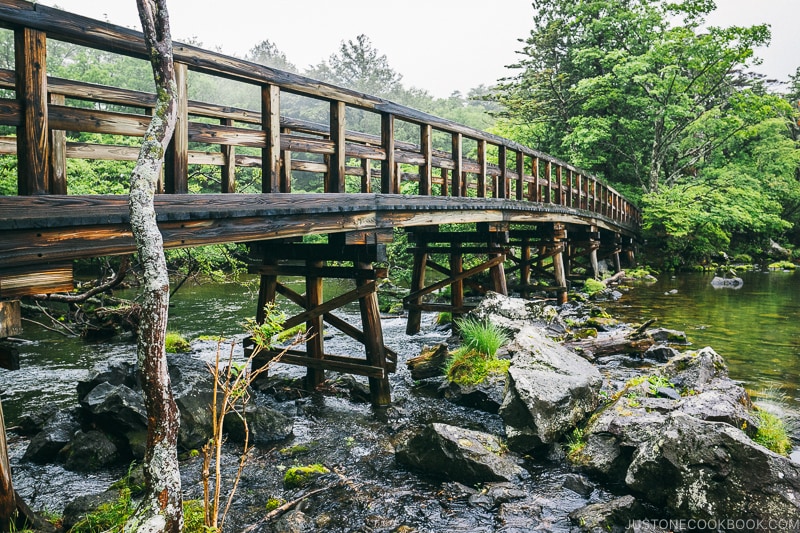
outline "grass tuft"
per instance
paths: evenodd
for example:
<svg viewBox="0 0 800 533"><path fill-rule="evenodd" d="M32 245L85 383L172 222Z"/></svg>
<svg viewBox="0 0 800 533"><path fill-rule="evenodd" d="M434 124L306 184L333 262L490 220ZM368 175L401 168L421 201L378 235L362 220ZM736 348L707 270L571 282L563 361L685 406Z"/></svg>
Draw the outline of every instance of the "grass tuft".
<svg viewBox="0 0 800 533"><path fill-rule="evenodd" d="M759 419L760 423L757 433L753 438L755 442L780 455L787 456L792 446L783 421L777 416L762 409L758 409L755 413Z"/></svg>
<svg viewBox="0 0 800 533"><path fill-rule="evenodd" d="M491 322L476 319L468 317L456 321L462 339L463 345L489 357L494 357L498 349L509 341L510 339L505 329Z"/></svg>

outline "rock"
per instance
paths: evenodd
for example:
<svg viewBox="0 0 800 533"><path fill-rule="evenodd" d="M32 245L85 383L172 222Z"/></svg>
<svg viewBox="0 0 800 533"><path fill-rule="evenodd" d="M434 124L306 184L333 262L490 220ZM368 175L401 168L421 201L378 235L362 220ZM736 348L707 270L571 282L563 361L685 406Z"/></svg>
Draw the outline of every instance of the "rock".
<svg viewBox="0 0 800 533"><path fill-rule="evenodd" d="M78 431L64 450L66 456L65 467L69 470L80 472L89 472L113 465L121 458L117 447L108 436L98 430L91 430L86 432Z"/></svg>
<svg viewBox="0 0 800 533"><path fill-rule="evenodd" d="M497 414L503 401L506 382L505 375L490 373L483 382L473 385L462 385L452 382L445 381L442 385L440 390L446 399L456 404L481 410L493 414Z"/></svg>
<svg viewBox="0 0 800 533"><path fill-rule="evenodd" d="M557 309L547 303L509 297L489 291L481 301L478 307L469 313L476 318L490 321L494 324L503 328L514 334L518 332L526 326L535 325L557 334L562 334L566 332L566 327L560 317Z"/></svg>
<svg viewBox="0 0 800 533"><path fill-rule="evenodd" d="M666 343L676 345L689 345L690 343L687 338L685 332L662 328L656 328L645 331L647 332L644 333L658 343Z"/></svg>
<svg viewBox="0 0 800 533"><path fill-rule="evenodd" d="M734 427L745 430L750 435L754 435L760 424L759 418L753 415L751 400L744 388L729 379L715 379L704 385L701 394L693 394L683 398L679 410L684 413L701 420L722 422Z"/></svg>
<svg viewBox="0 0 800 533"><path fill-rule="evenodd" d="M586 497L590 496L594 489L594 485L585 476L578 474L569 474L564 477L563 487L568 489L582 496Z"/></svg>
<svg viewBox="0 0 800 533"><path fill-rule="evenodd" d="M63 409L55 413L51 419L46 422L42 430L32 438L23 456L23 460L42 464L56 461L58 453L69 443L75 433L80 430L80 424L78 420L76 410Z"/></svg>
<svg viewBox="0 0 800 533"><path fill-rule="evenodd" d="M768 255L771 257L779 259L787 259L787 260L792 258L792 252L771 239L770 240L769 247L767 251Z"/></svg>
<svg viewBox="0 0 800 533"><path fill-rule="evenodd" d="M134 390L123 384L101 383L85 395L80 404L91 414L93 421L115 432L135 431L147 428L147 416L142 393Z"/></svg>
<svg viewBox="0 0 800 533"><path fill-rule="evenodd" d="M103 365L97 365L94 370L93 374L88 381L80 381L77 386L78 397L79 401L83 401L84 397L91 391L99 385L104 383L112 385L123 385L131 389L139 390L139 384L136 375L136 367L134 363L129 360L113 360Z"/></svg>
<svg viewBox="0 0 800 533"><path fill-rule="evenodd" d="M649 347L643 354L643 358L653 360L660 362L666 362L671 358L680 354L676 349L664 344L659 344Z"/></svg>
<svg viewBox="0 0 800 533"><path fill-rule="evenodd" d="M722 357L708 346L698 351L688 351L670 359L660 372L664 376L670 379L673 384L679 387L699 392L715 378L727 378L727 368Z"/></svg>
<svg viewBox="0 0 800 533"><path fill-rule="evenodd" d="M204 390L197 388L180 396L176 397L176 403L180 412L181 421L178 440L181 447L187 450L196 449L202 447L212 435L212 419L210 410L213 399L213 395L210 389Z"/></svg>
<svg viewBox="0 0 800 533"><path fill-rule="evenodd" d="M306 514L298 510L292 510L283 514L276 519L271 531L283 533L308 533L316 530L314 523L310 520Z"/></svg>
<svg viewBox="0 0 800 533"><path fill-rule="evenodd" d="M702 421L680 412L670 414L658 437L634 452L625 480L629 488L640 493L652 503L666 509L674 516L708 520L721 517L737 520L777 520L800 516L800 465L774 453L753 442L739 430L722 423Z"/></svg>
<svg viewBox="0 0 800 533"><path fill-rule="evenodd" d="M42 431L49 420L55 416L58 410L55 406L47 405L38 410L31 412L27 412L21 415L17 424L16 431L19 435L32 436Z"/></svg>
<svg viewBox="0 0 800 533"><path fill-rule="evenodd" d="M592 504L571 512L569 516L572 523L580 527L580 530L595 533L616 532L623 532L631 521L642 518L645 513L644 507L632 496L628 495L603 503Z"/></svg>
<svg viewBox="0 0 800 533"><path fill-rule="evenodd" d="M249 435L249 444L263 444L284 439L291 435L293 431L293 420L281 413L268 407L249 404L245 410ZM244 425L240 417L235 413L231 412L226 415L224 421L224 429L232 441L243 443L245 438Z"/></svg>
<svg viewBox="0 0 800 533"><path fill-rule="evenodd" d="M681 396L674 388L668 387L657 387L655 393L656 391L657 396L674 400L680 400Z"/></svg>
<svg viewBox="0 0 800 533"><path fill-rule="evenodd" d="M500 413L506 426L509 447L516 451L527 452L541 445L556 442L560 436L574 427L597 407L602 379L598 370L583 358L544 336L538 328L528 326L522 329L508 347L510 353L514 353L508 375L508 383Z"/></svg>
<svg viewBox="0 0 800 533"><path fill-rule="evenodd" d="M715 276L711 282L712 287L717 288L731 288L738 289L743 286L743 282L742 278L738 277L725 277Z"/></svg>
<svg viewBox="0 0 800 533"><path fill-rule="evenodd" d="M79 496L66 505L64 509L62 521L63 525L63 531L69 531L77 524L88 514L97 510L101 505L115 503L119 497L119 492L116 490L109 490L101 493Z"/></svg>
<svg viewBox="0 0 800 533"><path fill-rule="evenodd" d="M426 425L423 431L409 439L397 448L396 455L398 462L408 465L429 475L466 484L471 484L495 481L510 481L527 477L527 472L518 465L504 450L499 438L489 434L438 423Z"/></svg>

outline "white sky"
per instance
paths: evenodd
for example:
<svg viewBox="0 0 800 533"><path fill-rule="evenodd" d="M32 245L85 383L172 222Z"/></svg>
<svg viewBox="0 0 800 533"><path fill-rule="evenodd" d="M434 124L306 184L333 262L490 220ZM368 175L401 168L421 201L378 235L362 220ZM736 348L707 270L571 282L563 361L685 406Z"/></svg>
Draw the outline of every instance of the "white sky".
<svg viewBox="0 0 800 533"><path fill-rule="evenodd" d="M387 56L391 67L402 75L404 85L425 89L436 96L445 97L457 90L463 93L481 84L489 85L514 72L504 67L515 62L520 45L518 39L526 37L532 27L533 10L530 0L407 0L225 0L221 2L206 0L168 0L173 38L178 41L196 38L208 49L220 49L223 53L242 56L254 45L268 38L301 69L324 60L338 50L341 41L353 39L361 33L366 34L379 51ZM753 70L784 81L800 66L797 54L800 42L797 25L800 18L800 0L717 0L718 8L708 22L724 26L770 23L773 35L771 46L756 51L765 61ZM128 27L139 28L135 0L39 0L44 5L56 5L65 10Z"/></svg>

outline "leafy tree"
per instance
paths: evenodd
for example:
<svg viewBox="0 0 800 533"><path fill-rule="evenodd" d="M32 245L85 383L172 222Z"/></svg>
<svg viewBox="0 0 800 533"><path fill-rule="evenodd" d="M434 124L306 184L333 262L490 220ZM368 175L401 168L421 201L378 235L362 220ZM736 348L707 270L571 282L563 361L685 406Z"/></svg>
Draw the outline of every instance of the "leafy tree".
<svg viewBox="0 0 800 533"><path fill-rule="evenodd" d="M290 72L298 72L297 67L287 59L286 54L277 48L277 46L269 40L265 39L251 48L245 57L245 59L273 68Z"/></svg>

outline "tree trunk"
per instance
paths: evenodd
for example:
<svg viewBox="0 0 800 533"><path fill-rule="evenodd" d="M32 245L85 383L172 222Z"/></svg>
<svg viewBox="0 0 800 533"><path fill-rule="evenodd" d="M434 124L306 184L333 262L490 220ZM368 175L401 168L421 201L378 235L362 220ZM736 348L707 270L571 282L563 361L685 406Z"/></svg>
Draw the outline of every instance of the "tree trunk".
<svg viewBox="0 0 800 533"><path fill-rule="evenodd" d="M153 199L163 164L165 151L174 131L177 118L177 89L166 0L137 0L144 36L150 55L158 97L154 114L145 136L137 163L131 175L130 216L132 230L143 267L145 280L137 354L148 419L147 443L143 466L146 483L146 492L142 503L125 526L125 531L148 532L181 532L183 519L180 475L177 457L177 439L179 427L179 416L171 388L166 359L165 344L169 297L169 284L162 237L157 225Z"/></svg>

